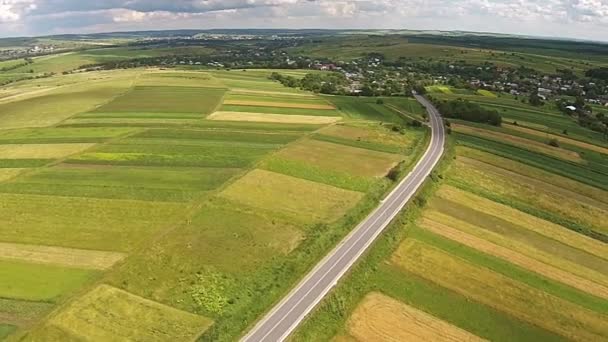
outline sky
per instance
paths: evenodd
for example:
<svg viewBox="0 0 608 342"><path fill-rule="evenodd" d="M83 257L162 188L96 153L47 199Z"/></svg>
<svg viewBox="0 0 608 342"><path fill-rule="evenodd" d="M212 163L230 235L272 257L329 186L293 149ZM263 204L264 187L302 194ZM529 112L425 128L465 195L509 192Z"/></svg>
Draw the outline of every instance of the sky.
<svg viewBox="0 0 608 342"><path fill-rule="evenodd" d="M0 0L0 37L144 30L179 29L246 28L276 28L389 29L458 30L502 33L608 41L608 0L168 0Z"/></svg>

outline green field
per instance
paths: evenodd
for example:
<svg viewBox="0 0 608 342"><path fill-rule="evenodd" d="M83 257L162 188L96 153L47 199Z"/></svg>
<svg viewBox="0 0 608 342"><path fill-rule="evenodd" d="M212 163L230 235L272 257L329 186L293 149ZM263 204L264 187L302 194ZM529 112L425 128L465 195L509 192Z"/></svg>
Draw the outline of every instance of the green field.
<svg viewBox="0 0 608 342"><path fill-rule="evenodd" d="M370 104L378 114L367 114L365 107L342 127L329 127L345 115L325 98L283 86L267 79L270 71L254 70L246 72L213 71L209 72L137 69L53 76L8 87L0 92L0 120L6 129L0 129L0 218L8 228L0 231L0 242L7 246L0 267L2 275L0 320L1 334L21 336L31 340L73 340L86 334L103 340L111 336L150 340L166 340L165 336L232 340L275 300L377 203L381 195L389 190L393 182L383 176L394 166L401 175L415 162L425 144L427 130L402 127L394 132L389 122L405 122L392 108ZM231 109L284 114L278 122L262 122L210 120L207 115L231 105L221 105L225 100L243 104ZM102 49L89 53L86 58L123 58L137 52L117 49ZM420 112L411 102L401 102L403 110ZM306 72L294 70L287 73L302 78ZM167 321L163 326L151 323L159 320Z"/></svg>

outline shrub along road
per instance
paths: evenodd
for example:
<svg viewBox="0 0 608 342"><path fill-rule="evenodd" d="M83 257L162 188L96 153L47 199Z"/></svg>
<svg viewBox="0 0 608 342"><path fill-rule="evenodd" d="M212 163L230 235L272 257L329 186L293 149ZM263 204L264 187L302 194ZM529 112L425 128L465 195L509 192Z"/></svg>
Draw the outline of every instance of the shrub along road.
<svg viewBox="0 0 608 342"><path fill-rule="evenodd" d="M431 142L426 152L410 174L403 180L396 187L366 219L360 224L333 250L278 304L241 340L244 342L283 341L300 324L305 317L337 283L382 232L384 229L413 196L431 172L442 156L444 149L445 133L440 115L436 108L424 97L416 95L416 99L428 110L432 132Z"/></svg>

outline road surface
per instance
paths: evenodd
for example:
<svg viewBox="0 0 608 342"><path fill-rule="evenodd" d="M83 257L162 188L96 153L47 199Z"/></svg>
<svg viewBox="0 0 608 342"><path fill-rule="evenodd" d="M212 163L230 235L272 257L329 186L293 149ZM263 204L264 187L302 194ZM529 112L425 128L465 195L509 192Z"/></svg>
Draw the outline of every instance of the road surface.
<svg viewBox="0 0 608 342"><path fill-rule="evenodd" d="M379 206L342 241L278 304L240 341L244 342L268 342L283 341L302 321L305 317L337 283L340 279L353 265L411 198L429 175L443 154L445 135L442 121L438 112L430 102L421 96L415 95L416 99L427 109L432 130L432 136L430 144L422 158L407 177L397 185L395 189L383 200Z"/></svg>

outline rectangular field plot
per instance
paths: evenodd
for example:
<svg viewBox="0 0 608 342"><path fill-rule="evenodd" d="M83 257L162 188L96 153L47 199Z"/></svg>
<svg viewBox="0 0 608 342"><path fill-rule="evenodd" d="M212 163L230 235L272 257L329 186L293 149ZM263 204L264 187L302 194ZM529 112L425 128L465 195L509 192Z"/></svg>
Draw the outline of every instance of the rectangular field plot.
<svg viewBox="0 0 608 342"><path fill-rule="evenodd" d="M99 274L93 271L47 265L28 263L20 261L0 259L0 298L5 298L35 301L53 301L58 299L65 294L78 288L83 285L93 280Z"/></svg>
<svg viewBox="0 0 608 342"><path fill-rule="evenodd" d="M220 142L228 144L235 143L281 145L286 144L297 139L302 135L295 133L256 132L227 131L182 129L183 130L165 129L152 129L132 136L135 139L170 139L176 141L192 141L197 140L205 142Z"/></svg>
<svg viewBox="0 0 608 342"><path fill-rule="evenodd" d="M42 264L57 265L85 269L94 269L103 270L109 268L117 262L123 259L126 255L122 253L76 249L35 245L31 245L8 243L0 242L0 259L13 260Z"/></svg>
<svg viewBox="0 0 608 342"><path fill-rule="evenodd" d="M604 218L608 216L608 205L571 191L533 179L487 164L461 158L456 160L452 167L449 180L460 187L477 191L492 197L497 196L516 205L537 208L580 225L594 231L608 233L608 228L605 224Z"/></svg>
<svg viewBox="0 0 608 342"><path fill-rule="evenodd" d="M396 112L383 104L378 104L375 98L363 98L348 96L331 96L326 99L335 105L338 111L348 118L355 119L362 119L376 121L401 123L405 120Z"/></svg>
<svg viewBox="0 0 608 342"><path fill-rule="evenodd" d="M350 335L359 341L467 341L486 341L464 330L415 308L407 305L387 296L377 293L369 293L358 305L349 320L347 329Z"/></svg>
<svg viewBox="0 0 608 342"><path fill-rule="evenodd" d="M40 128L38 129L26 129L18 130L0 131L0 144L47 144L70 143L95 143L102 142L108 139L118 137L126 134L134 130L130 128Z"/></svg>
<svg viewBox="0 0 608 342"><path fill-rule="evenodd" d="M332 108L326 108L320 109L301 107L300 108L283 106L270 106L270 103L263 104L250 102L249 105L241 104L223 104L218 111L225 112L245 112L269 114L292 115L315 116L329 116L340 117L340 113Z"/></svg>
<svg viewBox="0 0 608 342"><path fill-rule="evenodd" d="M299 109L326 110L332 110L336 108L332 105L319 103L299 103L291 101L289 102L279 102L278 100L274 101L266 99L246 100L227 99L222 103L226 106L236 106L259 107L284 108L289 110L294 109Z"/></svg>
<svg viewBox="0 0 608 342"><path fill-rule="evenodd" d="M181 145L179 141L172 144L161 140L150 144L121 144L105 145L94 151L82 154L67 160L67 163L118 165L149 166L182 167L211 167L238 168L247 166L277 148L273 145L259 146L234 146L218 144L194 145Z"/></svg>
<svg viewBox="0 0 608 342"><path fill-rule="evenodd" d="M132 199L158 201L187 201L200 196L205 191L215 189L240 171L239 169L223 168L174 168L138 167L68 164L62 164L51 168L47 168L4 184L0 184L0 192L28 194L102 198L115 199Z"/></svg>
<svg viewBox="0 0 608 342"><path fill-rule="evenodd" d="M254 170L225 189L219 196L251 207L268 210L303 222L310 223L321 221L335 221L341 217L363 197L362 193L342 189L272 172L260 170Z"/></svg>
<svg viewBox="0 0 608 342"><path fill-rule="evenodd" d="M3 182L15 177L25 170L28 170L24 168L0 168L0 182Z"/></svg>
<svg viewBox="0 0 608 342"><path fill-rule="evenodd" d="M492 165L505 170L550 184L563 189L583 195L596 201L608 204L608 192L597 188L574 180L570 178L565 177L506 158L493 154L480 151L476 149L465 147L457 147L456 150L458 155L462 158L469 158L483 163Z"/></svg>
<svg viewBox="0 0 608 342"><path fill-rule="evenodd" d="M240 112L218 111L208 116L207 119L211 120L228 121L260 122L269 123L300 124L320 125L333 123L341 120L341 117L331 116L294 115L288 114L268 114L252 112Z"/></svg>
<svg viewBox="0 0 608 342"><path fill-rule="evenodd" d="M128 340L133 341L157 341L178 340L189 341L194 340L208 328L212 325L212 321L204 317L175 309L128 293L119 289L105 285L101 285L72 303L50 319L45 325L33 331L29 337L33 340L48 340L54 334L59 334L53 328L58 329L63 335L75 340L80 339L94 341Z"/></svg>
<svg viewBox="0 0 608 342"><path fill-rule="evenodd" d="M600 153L604 154L608 154L608 148L596 145L566 137L541 131L534 129L508 124L503 124L503 127L508 128L506 129L546 138L557 139L559 142L589 150Z"/></svg>
<svg viewBox="0 0 608 342"><path fill-rule="evenodd" d="M404 242L391 258L392 262L404 270L415 274L450 290L538 326L561 335L567 338L580 341L602 340L608 337L608 327L605 323L605 316L558 297L552 296L536 288L498 273L471 263L426 243L413 239L409 239Z"/></svg>
<svg viewBox="0 0 608 342"><path fill-rule="evenodd" d="M391 131L389 127L377 125L365 124L342 124L338 124L329 126L319 131L314 137L316 139L330 142L334 142L346 145L384 152L395 153L400 153L407 152L421 137L421 132L412 130L402 134Z"/></svg>
<svg viewBox="0 0 608 342"><path fill-rule="evenodd" d="M351 174L356 176L367 177L381 177L386 175L390 169L404 158L400 155L368 150L349 146L314 140L304 140L279 151L277 154L283 158L309 163L324 169L333 170Z"/></svg>
<svg viewBox="0 0 608 342"><path fill-rule="evenodd" d="M183 87L201 87L222 88L223 84L218 80L214 78L208 73L200 72L162 71L156 71L152 72L148 72L144 73L137 79L136 84L138 86L160 86Z"/></svg>
<svg viewBox="0 0 608 342"><path fill-rule="evenodd" d="M471 135L496 141L522 148L532 151L537 152L560 159L578 163L583 163L584 161L577 152L567 150L562 148L550 146L548 144L525 138L519 137L504 133L492 131L465 125L457 124L452 124L452 129L456 132Z"/></svg>
<svg viewBox="0 0 608 342"><path fill-rule="evenodd" d="M224 104L227 101L239 101L243 102L252 101L261 101L265 103L288 103L293 104L314 105L329 106L329 109L335 109L323 98L312 95L306 96L294 96L294 94L288 94L261 92L248 93L246 92L237 92L231 91L226 95Z"/></svg>
<svg viewBox="0 0 608 342"><path fill-rule="evenodd" d="M218 106L226 89L201 88L193 87L148 87L136 87L132 90L124 95L117 98L111 102L96 109L95 112L102 113L129 112L153 112L176 113L191 113L210 114Z"/></svg>
<svg viewBox="0 0 608 342"><path fill-rule="evenodd" d="M113 251L128 251L135 247L139 242L160 230L176 223L188 209L181 203L158 203L141 201L113 200L51 196L0 194L0 220L3 224L3 228L0 232L0 241L18 243Z"/></svg>
<svg viewBox="0 0 608 342"><path fill-rule="evenodd" d="M96 144L76 143L66 143L64 144L16 144L0 145L0 155L2 159L49 159L60 158L80 152L90 148Z"/></svg>
<svg viewBox="0 0 608 342"><path fill-rule="evenodd" d="M567 285L608 301L608 286L599 284L584 277L573 274L564 267L564 269L552 266L536 259L538 259L519 252L509 247L504 247L488 240L468 233L463 230L452 228L457 225L453 223L448 225L436 222L431 219L425 219L420 222L422 227L435 234L469 247L504 260L508 262L541 275L547 278ZM562 267L567 263L562 263ZM605 264L608 266L608 260Z"/></svg>
<svg viewBox="0 0 608 342"><path fill-rule="evenodd" d="M232 308L227 301L232 298L234 306L245 307L258 299L254 296L244 295L252 285L250 279L255 278L256 272L276 260L281 260L297 246L305 235L290 222L280 220L275 216L264 216L256 209L244 209L231 202L215 199L213 203L209 203L200 210L189 223L174 230L171 239L158 240L147 249L131 256L110 278L110 283L126 287L128 291L157 301L177 303L177 307L189 311L216 315ZM202 292L208 288L209 292Z"/></svg>
<svg viewBox="0 0 608 342"><path fill-rule="evenodd" d="M437 196L449 203L433 200L430 207L458 219L510 237L519 239L540 249L551 251L564 258L573 253L569 260L594 268L602 269L601 263L585 255L589 254L597 258L608 260L608 250L603 242L569 230L564 227L554 223L523 212L506 205L498 203L483 197L449 186L443 186L437 191ZM559 242L556 244L549 244L542 237ZM575 248L569 251L566 247ZM529 231L535 234L525 234Z"/></svg>

